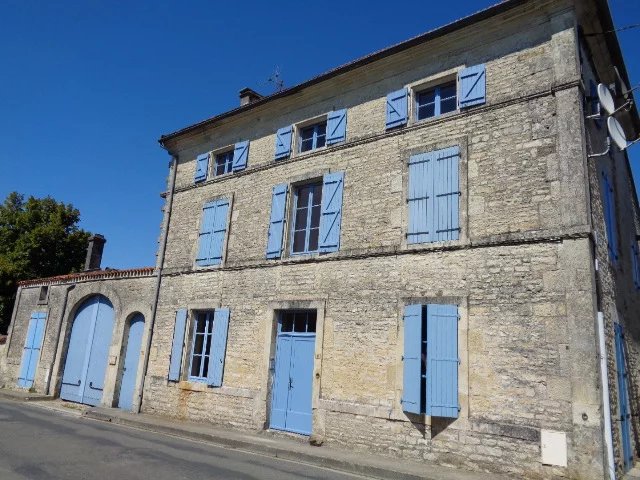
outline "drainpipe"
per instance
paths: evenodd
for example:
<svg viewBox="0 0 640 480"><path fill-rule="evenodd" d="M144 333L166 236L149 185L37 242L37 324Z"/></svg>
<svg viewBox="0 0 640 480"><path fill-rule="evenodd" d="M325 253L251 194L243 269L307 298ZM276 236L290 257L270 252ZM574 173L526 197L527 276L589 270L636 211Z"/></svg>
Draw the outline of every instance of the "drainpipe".
<svg viewBox="0 0 640 480"><path fill-rule="evenodd" d="M23 286L19 286L17 292L12 314L8 331L8 335L5 347L5 353L6 353L5 357L8 358L9 354L10 346L12 341L13 335L13 330L15 323L15 318L16 318L22 290Z"/></svg>
<svg viewBox="0 0 640 480"><path fill-rule="evenodd" d="M615 480L616 476L613 447L612 428L610 402L610 397L608 375L607 356L605 340L604 320L604 316L603 312L598 312L598 329L599 351L601 380L602 388L602 399L604 414L604 437L607 454L607 464L608 476L610 480Z"/></svg>
<svg viewBox="0 0 640 480"><path fill-rule="evenodd" d="M66 312L69 293L77 286L74 284L66 287L60 318L58 323L56 335L55 337L56 341L56 347L53 356L46 373L45 394L48 395L50 394L50 386L52 375L53 369L57 356L59 349L61 330L62 332L62 326L66 317Z"/></svg>
<svg viewBox="0 0 640 480"><path fill-rule="evenodd" d="M138 396L138 399L135 411L139 413L141 408L149 363L150 352L153 336L160 290L162 273L167 242L168 230L172 208L173 199L177 169L178 156L173 154L170 166L171 170L169 186L169 194L167 199L163 225L161 241L156 267L157 272L154 298L150 323L148 328L147 343L146 341L143 371L142 382Z"/></svg>

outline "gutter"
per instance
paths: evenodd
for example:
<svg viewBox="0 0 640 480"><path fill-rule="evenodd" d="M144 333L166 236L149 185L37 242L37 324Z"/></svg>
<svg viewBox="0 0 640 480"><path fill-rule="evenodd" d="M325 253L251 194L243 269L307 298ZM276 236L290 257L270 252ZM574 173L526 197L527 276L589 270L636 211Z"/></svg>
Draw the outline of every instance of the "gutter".
<svg viewBox="0 0 640 480"><path fill-rule="evenodd" d="M54 364L55 364L60 346L60 338L62 327L66 314L69 293L77 286L74 284L67 287L65 293L59 324L58 322L56 337L56 348L53 356L48 368L46 372L45 393L46 395L50 395L50 386Z"/></svg>
<svg viewBox="0 0 640 480"><path fill-rule="evenodd" d="M166 203L166 208L162 230L162 237L156 266L157 272L155 290L151 317L147 332L147 340L145 348L144 363L142 377L142 383L139 390L137 403L135 406L135 412L140 414L143 399L144 391L149 364L150 352L151 348L159 298L163 268L168 236L168 231L172 209L173 199L177 172L178 156L174 154L171 161L170 168L171 169L168 199Z"/></svg>

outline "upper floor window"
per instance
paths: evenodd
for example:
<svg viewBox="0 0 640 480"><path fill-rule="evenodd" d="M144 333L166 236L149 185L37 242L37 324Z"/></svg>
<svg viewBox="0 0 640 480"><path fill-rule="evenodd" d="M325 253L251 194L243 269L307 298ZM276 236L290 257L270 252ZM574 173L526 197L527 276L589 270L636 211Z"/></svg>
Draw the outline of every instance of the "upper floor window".
<svg viewBox="0 0 640 480"><path fill-rule="evenodd" d="M409 160L409 177L407 197L408 209L408 220L407 243L412 244L458 240L460 231L459 214L460 189L459 180L460 147L456 146L435 151L412 155Z"/></svg>
<svg viewBox="0 0 640 480"><path fill-rule="evenodd" d="M299 151L304 152L314 150L325 146L326 140L326 131L327 123L325 121L305 127L301 127L299 138L300 144Z"/></svg>
<svg viewBox="0 0 640 480"><path fill-rule="evenodd" d="M229 201L226 197L204 204L201 220L198 248L196 259L197 266L206 266L217 265L222 263L223 254L227 228L227 220L229 208Z"/></svg>
<svg viewBox="0 0 640 480"><path fill-rule="evenodd" d="M635 289L640 289L640 250L639 252L637 241L633 240L632 242L631 251L632 269L634 285Z"/></svg>
<svg viewBox="0 0 640 480"><path fill-rule="evenodd" d="M217 176L229 173L232 171L233 160L234 156L234 150L229 151L225 152L215 155L215 175Z"/></svg>
<svg viewBox="0 0 640 480"><path fill-rule="evenodd" d="M617 227L617 218L614 191L613 186L607 174L603 171L601 174L601 185L603 212L604 216L606 231L608 249L610 258L613 263L617 263L619 257L618 252Z"/></svg>
<svg viewBox="0 0 640 480"><path fill-rule="evenodd" d="M293 254L306 253L313 253L318 251L318 247L320 223L320 217L322 198L322 183L317 183L307 184L296 188L295 193L293 219L292 226L292 242L291 251Z"/></svg>
<svg viewBox="0 0 640 480"><path fill-rule="evenodd" d="M455 81L416 93L416 119L421 120L434 117L457 110L457 86Z"/></svg>

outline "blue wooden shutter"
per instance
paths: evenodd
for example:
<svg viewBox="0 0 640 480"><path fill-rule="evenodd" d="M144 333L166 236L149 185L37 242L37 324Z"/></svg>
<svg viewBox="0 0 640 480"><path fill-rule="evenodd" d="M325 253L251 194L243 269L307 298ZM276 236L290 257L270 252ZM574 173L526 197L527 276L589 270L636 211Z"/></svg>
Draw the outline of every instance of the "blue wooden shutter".
<svg viewBox="0 0 640 480"><path fill-rule="evenodd" d="M196 160L196 170L194 178L194 182L199 182L205 180L207 177L209 161L209 153L205 153L198 156Z"/></svg>
<svg viewBox="0 0 640 480"><path fill-rule="evenodd" d="M266 259L277 259L281 257L284 230L285 226L285 216L288 188L288 184L280 184L273 187L272 198L272 202L266 254Z"/></svg>
<svg viewBox="0 0 640 480"><path fill-rule="evenodd" d="M434 160L433 152L430 152L411 156L409 160L409 182L407 195L409 223L408 221L407 243L411 244L429 242L431 233L428 226L428 220L432 215L431 206L433 199L433 190L432 175Z"/></svg>
<svg viewBox="0 0 640 480"><path fill-rule="evenodd" d="M421 414L422 355L422 305L416 304L405 306L404 315L404 341L403 364L403 380L402 405L403 411L416 414Z"/></svg>
<svg viewBox="0 0 640 480"><path fill-rule="evenodd" d="M209 360L208 377L207 382L209 386L220 387L222 384L228 332L229 320L229 308L220 308L215 310L214 315L213 338Z"/></svg>
<svg viewBox="0 0 640 480"><path fill-rule="evenodd" d="M458 102L459 108L469 107L486 103L486 72L485 65L481 64L464 69L459 74L459 98Z"/></svg>
<svg viewBox="0 0 640 480"><path fill-rule="evenodd" d="M182 363L182 359L184 339L187 317L187 309L179 309L176 313L173 339L169 371L168 376L168 380L177 382L180 378L180 372Z"/></svg>
<svg viewBox="0 0 640 480"><path fill-rule="evenodd" d="M386 108L386 128L389 129L406 124L408 117L408 90L404 88L399 90L392 92L387 95Z"/></svg>
<svg viewBox="0 0 640 480"><path fill-rule="evenodd" d="M617 263L618 258L617 241L617 230L615 204L614 191L609 179L605 172L602 172L601 187L602 192L603 210L606 228L609 256L613 263Z"/></svg>
<svg viewBox="0 0 640 480"><path fill-rule="evenodd" d="M431 305L427 305L427 352L426 411L427 415L440 417L457 418L459 414L458 391L458 307L454 305Z"/></svg>
<svg viewBox="0 0 640 480"><path fill-rule="evenodd" d="M216 202L210 202L204 205L203 210L200 229L198 251L196 259L196 263L201 266L210 265L212 239L213 237L214 223L216 219L216 212L217 206Z"/></svg>
<svg viewBox="0 0 640 480"><path fill-rule="evenodd" d="M291 145L293 126L288 126L279 129L276 133L275 146L275 159L277 160L285 158L289 156L291 152Z"/></svg>
<svg viewBox="0 0 640 480"><path fill-rule="evenodd" d="M225 239L226 239L227 221L229 202L227 199L220 199L215 202L215 214L213 224L211 239L211 246L209 252L209 257L207 261L208 265L217 265L221 263L223 254Z"/></svg>
<svg viewBox="0 0 640 480"><path fill-rule="evenodd" d="M327 115L326 140L327 145L331 145L337 143L345 141L346 139L347 109L341 109L343 110L332 111Z"/></svg>
<svg viewBox="0 0 640 480"><path fill-rule="evenodd" d="M344 182L344 172L336 172L324 175L323 182L322 202L321 209L320 230L319 234L320 238L319 248L321 253L326 253L339 251Z"/></svg>
<svg viewBox="0 0 640 480"><path fill-rule="evenodd" d="M631 252L632 266L634 285L636 289L640 289L640 253L636 241L633 241L631 248Z"/></svg>
<svg viewBox="0 0 640 480"><path fill-rule="evenodd" d="M18 386L24 388L32 388L40 353L44 332L46 314L42 312L36 312L31 315L27 335L24 345L20 373L18 379Z"/></svg>
<svg viewBox="0 0 640 480"><path fill-rule="evenodd" d="M439 150L433 153L433 206L428 224L428 228L431 232L429 240L433 242L455 240L459 239L459 200L460 196L459 175L459 146Z"/></svg>
<svg viewBox="0 0 640 480"><path fill-rule="evenodd" d="M232 168L234 172L244 170L247 165L249 142L245 141L236 144L234 150Z"/></svg>

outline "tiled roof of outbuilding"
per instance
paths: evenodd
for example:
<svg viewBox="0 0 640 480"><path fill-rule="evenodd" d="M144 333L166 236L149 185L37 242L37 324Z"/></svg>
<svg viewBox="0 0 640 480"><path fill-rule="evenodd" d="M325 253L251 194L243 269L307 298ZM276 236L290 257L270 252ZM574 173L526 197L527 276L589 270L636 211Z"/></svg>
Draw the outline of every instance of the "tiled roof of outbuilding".
<svg viewBox="0 0 640 480"><path fill-rule="evenodd" d="M126 270L111 269L95 270L43 278L27 280L18 282L19 287L54 284L61 284L78 282L83 281L109 279L126 278L145 277L153 275L155 270L153 267L140 267L142 268L124 269Z"/></svg>

